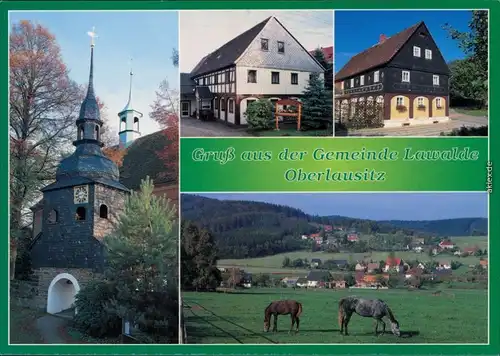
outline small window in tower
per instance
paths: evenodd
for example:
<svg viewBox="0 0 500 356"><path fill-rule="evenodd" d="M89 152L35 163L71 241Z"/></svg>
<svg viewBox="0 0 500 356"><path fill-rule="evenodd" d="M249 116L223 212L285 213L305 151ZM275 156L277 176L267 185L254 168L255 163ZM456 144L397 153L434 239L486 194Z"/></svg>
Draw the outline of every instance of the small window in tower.
<svg viewBox="0 0 500 356"><path fill-rule="evenodd" d="M136 117L134 117L134 131L137 131L138 133L139 129L139 119Z"/></svg>
<svg viewBox="0 0 500 356"><path fill-rule="evenodd" d="M75 219L78 221L81 221L86 220L86 209L83 207L78 207L76 211Z"/></svg>
<svg viewBox="0 0 500 356"><path fill-rule="evenodd" d="M120 122L120 131L123 131L125 128L126 122L126 118L122 118Z"/></svg>
<svg viewBox="0 0 500 356"><path fill-rule="evenodd" d="M56 224L58 221L58 214L57 210L53 209L49 212L47 219L47 222L50 224Z"/></svg>
<svg viewBox="0 0 500 356"><path fill-rule="evenodd" d="M108 209L107 205L103 204L100 206L99 213L100 218L108 219Z"/></svg>
<svg viewBox="0 0 500 356"><path fill-rule="evenodd" d="M82 124L80 127L79 125L78 134L78 140L79 140L84 138L84 128Z"/></svg>
<svg viewBox="0 0 500 356"><path fill-rule="evenodd" d="M96 140L100 140L100 129L98 125L96 125L95 128L95 136Z"/></svg>

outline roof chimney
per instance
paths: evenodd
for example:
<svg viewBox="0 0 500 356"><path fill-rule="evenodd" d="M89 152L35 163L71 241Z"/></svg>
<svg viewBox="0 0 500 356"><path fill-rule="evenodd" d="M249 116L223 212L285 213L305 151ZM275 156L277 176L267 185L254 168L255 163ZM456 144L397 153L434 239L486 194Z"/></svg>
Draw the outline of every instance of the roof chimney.
<svg viewBox="0 0 500 356"><path fill-rule="evenodd" d="M384 42L387 38L388 37L384 34L380 34L379 39L379 43L380 43Z"/></svg>

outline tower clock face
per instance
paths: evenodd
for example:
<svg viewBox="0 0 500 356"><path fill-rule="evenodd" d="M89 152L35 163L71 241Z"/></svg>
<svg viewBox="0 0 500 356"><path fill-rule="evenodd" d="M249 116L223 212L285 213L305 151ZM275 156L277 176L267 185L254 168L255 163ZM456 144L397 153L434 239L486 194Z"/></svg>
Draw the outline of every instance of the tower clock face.
<svg viewBox="0 0 500 356"><path fill-rule="evenodd" d="M86 185L82 185L84 186L78 186L74 187L74 203L76 204L80 204L87 203L88 201L88 186Z"/></svg>

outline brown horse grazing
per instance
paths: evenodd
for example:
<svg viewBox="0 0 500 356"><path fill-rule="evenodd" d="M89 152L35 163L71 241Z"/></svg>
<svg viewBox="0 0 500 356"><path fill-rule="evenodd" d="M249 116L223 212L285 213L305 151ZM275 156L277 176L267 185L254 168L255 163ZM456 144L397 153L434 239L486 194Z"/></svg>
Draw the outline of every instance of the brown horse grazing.
<svg viewBox="0 0 500 356"><path fill-rule="evenodd" d="M277 319L278 315L284 315L291 314L291 325L289 333L293 330L294 323L296 326L296 332L300 331L299 330L299 324L300 322L299 317L302 312L302 304L294 300L280 300L271 302L265 310L264 327L264 331L267 332L269 331L271 318L274 314L273 332L277 332Z"/></svg>

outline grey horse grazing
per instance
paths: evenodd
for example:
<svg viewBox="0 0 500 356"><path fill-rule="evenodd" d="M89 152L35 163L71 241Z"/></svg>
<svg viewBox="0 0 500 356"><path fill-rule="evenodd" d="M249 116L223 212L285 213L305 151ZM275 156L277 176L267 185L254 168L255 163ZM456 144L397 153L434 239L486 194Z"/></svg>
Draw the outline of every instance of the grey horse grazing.
<svg viewBox="0 0 500 356"><path fill-rule="evenodd" d="M354 296L350 296L341 299L339 302L338 318L341 335L345 331L345 335L348 335L348 324L353 313L355 313L363 317L371 317L376 320L375 329L375 334L378 335L378 326L380 322L383 327L383 332L384 334L386 325L382 318L386 316L388 317L391 323L391 330L393 334L399 337L401 335L398 322L395 318L391 310L385 302L379 299L364 299Z"/></svg>

